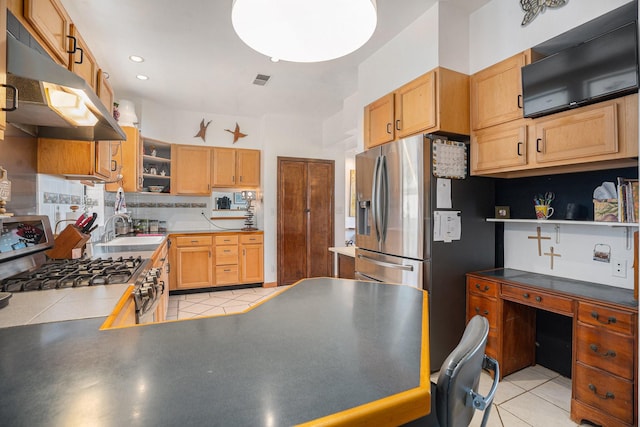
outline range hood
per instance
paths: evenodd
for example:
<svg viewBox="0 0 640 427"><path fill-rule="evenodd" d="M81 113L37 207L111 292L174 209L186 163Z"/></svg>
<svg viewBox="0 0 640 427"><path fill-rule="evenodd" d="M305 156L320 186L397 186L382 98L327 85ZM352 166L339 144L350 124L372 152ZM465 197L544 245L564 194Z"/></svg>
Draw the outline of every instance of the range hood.
<svg viewBox="0 0 640 427"><path fill-rule="evenodd" d="M7 107L11 107L6 112L7 122L36 137L63 139L96 141L103 140L126 140L126 135L91 87L81 78L35 50L29 47L7 34L7 85L15 87L17 94L7 87ZM76 117L69 117L71 112Z"/></svg>

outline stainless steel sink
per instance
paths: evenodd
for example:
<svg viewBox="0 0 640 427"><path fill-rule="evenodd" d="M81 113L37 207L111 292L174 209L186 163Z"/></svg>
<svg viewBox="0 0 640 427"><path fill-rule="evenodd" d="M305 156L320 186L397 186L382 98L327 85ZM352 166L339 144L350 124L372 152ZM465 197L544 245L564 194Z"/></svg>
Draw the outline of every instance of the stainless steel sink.
<svg viewBox="0 0 640 427"><path fill-rule="evenodd" d="M113 239L108 242L102 243L98 243L97 246L127 246L150 245L156 245L160 243L164 240L165 236L123 236L121 237L117 237Z"/></svg>

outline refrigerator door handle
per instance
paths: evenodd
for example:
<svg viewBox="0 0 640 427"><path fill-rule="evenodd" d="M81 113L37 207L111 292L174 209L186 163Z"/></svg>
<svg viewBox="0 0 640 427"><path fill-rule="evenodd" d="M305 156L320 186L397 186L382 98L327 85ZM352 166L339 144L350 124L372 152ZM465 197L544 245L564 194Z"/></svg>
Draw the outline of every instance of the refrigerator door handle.
<svg viewBox="0 0 640 427"><path fill-rule="evenodd" d="M378 197L379 185L379 171L381 159L379 155L376 159L373 175L371 202L371 211L373 219L373 222L376 234L376 239L379 243L381 236L380 236L379 213L379 201Z"/></svg>
<svg viewBox="0 0 640 427"><path fill-rule="evenodd" d="M380 210L379 214L381 218L380 220L381 238L382 243L386 240L388 219L389 195L388 173L387 168L386 156L382 156L381 162L380 175L380 191L381 195L380 199Z"/></svg>
<svg viewBox="0 0 640 427"><path fill-rule="evenodd" d="M408 271L412 271L415 269L410 265L406 265L398 264L382 261L377 260L366 256L361 254L357 254L358 258L366 260L366 261L383 267Z"/></svg>

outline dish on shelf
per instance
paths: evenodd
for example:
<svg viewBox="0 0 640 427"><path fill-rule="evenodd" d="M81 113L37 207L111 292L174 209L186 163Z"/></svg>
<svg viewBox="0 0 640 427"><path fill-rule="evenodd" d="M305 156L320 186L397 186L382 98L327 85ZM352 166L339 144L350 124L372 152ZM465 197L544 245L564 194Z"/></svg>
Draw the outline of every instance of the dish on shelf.
<svg viewBox="0 0 640 427"><path fill-rule="evenodd" d="M148 188L150 192L159 193L163 191L164 187L165 186L157 185L149 185Z"/></svg>

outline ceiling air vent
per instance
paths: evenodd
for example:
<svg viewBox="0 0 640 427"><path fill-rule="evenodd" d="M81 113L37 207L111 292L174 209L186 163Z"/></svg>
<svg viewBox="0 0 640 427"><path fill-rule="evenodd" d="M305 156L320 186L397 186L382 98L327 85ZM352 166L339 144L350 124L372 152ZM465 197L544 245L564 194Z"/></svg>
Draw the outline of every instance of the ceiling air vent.
<svg viewBox="0 0 640 427"><path fill-rule="evenodd" d="M253 82L253 84L262 86L266 85L266 84L270 78L271 77L267 75L257 74Z"/></svg>

